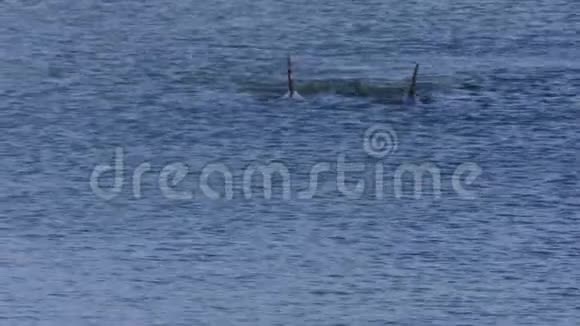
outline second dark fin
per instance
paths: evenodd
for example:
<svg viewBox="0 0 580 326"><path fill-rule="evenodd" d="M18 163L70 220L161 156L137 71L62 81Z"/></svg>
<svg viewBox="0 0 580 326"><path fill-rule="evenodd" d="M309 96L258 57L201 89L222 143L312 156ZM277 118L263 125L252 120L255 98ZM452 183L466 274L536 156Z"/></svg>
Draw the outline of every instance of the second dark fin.
<svg viewBox="0 0 580 326"><path fill-rule="evenodd" d="M408 97L415 97L416 95L416 89L417 77L419 68L419 64L416 64L413 74L411 84L409 88L408 95Z"/></svg>

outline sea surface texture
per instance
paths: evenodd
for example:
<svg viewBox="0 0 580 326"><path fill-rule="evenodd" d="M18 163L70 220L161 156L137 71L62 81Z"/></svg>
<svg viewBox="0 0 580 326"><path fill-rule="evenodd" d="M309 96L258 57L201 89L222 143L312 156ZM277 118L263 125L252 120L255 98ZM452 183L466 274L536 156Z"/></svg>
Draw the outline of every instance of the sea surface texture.
<svg viewBox="0 0 580 326"><path fill-rule="evenodd" d="M184 325L491 325L575 326L580 324L580 15L579 0L274 1L270 0L0 0L0 325ZM409 105L404 99L415 65L419 64L416 105ZM296 89L304 99L287 99L287 59L290 54Z"/></svg>

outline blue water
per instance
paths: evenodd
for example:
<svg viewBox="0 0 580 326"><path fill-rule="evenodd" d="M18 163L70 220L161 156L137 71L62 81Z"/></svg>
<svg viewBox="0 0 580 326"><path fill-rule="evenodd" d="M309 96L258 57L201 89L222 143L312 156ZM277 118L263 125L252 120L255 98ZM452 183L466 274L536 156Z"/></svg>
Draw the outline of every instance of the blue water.
<svg viewBox="0 0 580 326"><path fill-rule="evenodd" d="M580 195L578 182L580 106L580 2L572 0L390 1L339 2L287 1L81 0L1 0L0 15L0 325L577 325L580 321ZM248 167L272 163L286 167L291 178L288 197L282 192L288 183L276 175L272 180L272 198L264 196L259 175L247 195L243 181ZM418 193L411 176L397 186L398 168L426 164L439 170L441 186L427 179ZM106 200L93 191L91 176L96 167L114 166L116 151L122 152L122 186L116 194L114 172L108 171L96 181L113 198ZM421 103L411 107L400 104L415 63L420 63L418 90ZM286 91L286 56L293 55L296 84L305 101L279 99ZM211 174L207 182L220 198L213 198L201 188L203 171L220 163L232 175L230 198L225 190L226 175ZM347 193L337 185L339 158L365 168L345 175L349 192L364 179L360 194ZM374 127L389 131L381 144L389 151L376 154L365 147L366 131ZM310 186L313 165L328 162L331 171L319 175L314 196L299 195ZM459 179L465 192L458 192L453 182L459 166L475 169L472 179ZM140 165L148 163L150 168L136 184L131 178ZM188 170L182 181L170 172L168 180L161 174L171 168ZM376 166L383 168L383 178L376 178Z"/></svg>

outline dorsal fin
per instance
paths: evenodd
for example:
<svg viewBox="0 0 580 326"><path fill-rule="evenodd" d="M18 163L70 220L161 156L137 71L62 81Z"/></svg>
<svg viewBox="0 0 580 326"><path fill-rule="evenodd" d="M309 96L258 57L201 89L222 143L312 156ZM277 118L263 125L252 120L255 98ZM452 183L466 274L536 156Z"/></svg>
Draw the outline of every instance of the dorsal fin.
<svg viewBox="0 0 580 326"><path fill-rule="evenodd" d="M416 85L418 72L419 68L419 64L416 64L414 70L410 87L409 86L408 96L412 97L416 96Z"/></svg>
<svg viewBox="0 0 580 326"><path fill-rule="evenodd" d="M290 55L288 55L288 59L287 63L288 67L288 76L287 74L288 80L288 91L289 97L293 97L294 91L294 84L292 72L292 59Z"/></svg>

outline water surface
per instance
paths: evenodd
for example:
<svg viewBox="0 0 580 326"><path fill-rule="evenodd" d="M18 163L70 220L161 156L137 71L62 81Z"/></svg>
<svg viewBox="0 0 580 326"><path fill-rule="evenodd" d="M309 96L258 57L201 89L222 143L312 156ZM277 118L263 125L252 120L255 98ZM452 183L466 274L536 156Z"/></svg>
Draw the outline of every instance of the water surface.
<svg viewBox="0 0 580 326"><path fill-rule="evenodd" d="M580 320L578 145L580 71L578 34L580 3L570 0L484 1L378 1L321 3L309 1L125 1L0 0L0 181L0 317L5 325L574 325ZM321 162L336 163L339 156L366 166L366 172L348 174L349 187L364 177L368 189L357 199L348 198L337 189L336 174L322 175L315 197L301 200L297 193L308 188L311 166ZM257 183L251 200L243 196L243 171L251 164L283 163L292 175L291 200L283 199L281 179L273 180L273 198L265 199ZM427 183L420 199L415 199L411 190L398 199L394 182L397 167L428 162L441 170L441 196ZM122 191L108 202L92 192L89 181L95 165L112 164L116 148L122 148L125 174ZM199 188L199 179L205 165L223 162L235 175L232 200L207 198ZM363 144L366 129L386 125L396 134L397 148L380 158L368 155ZM189 173L174 189L192 192L192 199L169 199L159 187L159 175L166 165L179 162L187 166ZM475 163L483 172L468 188L476 197L471 200L455 192L451 182L458 165ZM415 63L420 63L419 92L423 104L410 108L399 103ZM300 102L283 100L287 54L293 55L298 89L306 99ZM136 198L130 176L141 163L151 163L151 171L143 176L141 198ZM372 183L376 163L384 164L384 195L378 200ZM214 175L209 182L218 189L224 182ZM112 187L112 174L100 180Z"/></svg>

